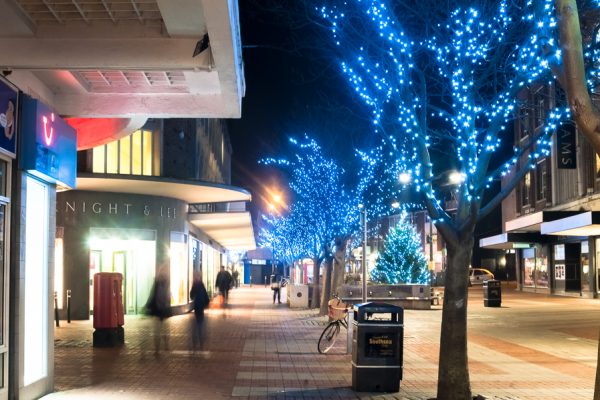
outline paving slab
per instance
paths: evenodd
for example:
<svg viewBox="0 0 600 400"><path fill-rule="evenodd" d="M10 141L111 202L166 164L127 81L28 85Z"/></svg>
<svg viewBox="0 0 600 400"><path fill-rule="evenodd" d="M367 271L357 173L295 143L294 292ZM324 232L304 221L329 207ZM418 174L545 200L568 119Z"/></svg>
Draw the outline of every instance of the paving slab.
<svg viewBox="0 0 600 400"><path fill-rule="evenodd" d="M168 339L155 349L155 320L140 316L125 316L125 346L117 348L94 348L91 341L93 329L91 321L62 322L55 330L55 391L43 399L301 399L396 399L423 400L435 397L438 365L441 306L435 306L430 310L405 310L404 353L403 379L398 393L356 393L351 390L351 355L346 354L345 329L341 333L341 339L329 355L320 355L317 350L317 340L327 321L314 310L290 309L285 304L273 306L270 288L260 287L241 287L232 291L228 308L207 310L207 338L203 351L192 351L190 337L193 314L172 317L166 321L163 332ZM469 364L473 393L497 400L572 400L592 398L600 321L600 300L571 298L516 292L512 286L504 286L502 308L483 307L481 287L470 288L468 317L469 335Z"/></svg>

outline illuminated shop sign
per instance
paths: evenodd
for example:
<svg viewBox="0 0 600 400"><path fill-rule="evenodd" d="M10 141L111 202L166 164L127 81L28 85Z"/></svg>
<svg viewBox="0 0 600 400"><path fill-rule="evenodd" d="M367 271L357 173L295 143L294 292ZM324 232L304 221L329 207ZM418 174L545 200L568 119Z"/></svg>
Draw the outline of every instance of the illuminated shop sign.
<svg viewBox="0 0 600 400"><path fill-rule="evenodd" d="M131 215L136 216L151 216L169 219L175 219L177 215L177 210L175 207L142 205L138 204L113 202L91 201L65 201L63 209L65 213L80 214L93 214L116 215L127 216Z"/></svg>
<svg viewBox="0 0 600 400"><path fill-rule="evenodd" d="M5 82L0 79L0 151L8 154L14 157L16 153L16 123L17 101L17 91Z"/></svg>
<svg viewBox="0 0 600 400"><path fill-rule="evenodd" d="M76 150L76 130L69 125L52 110L40 101L24 96L20 120L22 125L22 148L20 152L21 168L49 182L63 185L71 188L75 188L77 159Z"/></svg>

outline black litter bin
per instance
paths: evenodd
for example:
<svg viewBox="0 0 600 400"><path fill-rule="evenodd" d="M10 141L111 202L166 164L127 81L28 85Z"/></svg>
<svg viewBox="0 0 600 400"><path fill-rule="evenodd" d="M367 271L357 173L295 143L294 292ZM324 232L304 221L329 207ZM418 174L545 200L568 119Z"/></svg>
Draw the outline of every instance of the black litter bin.
<svg viewBox="0 0 600 400"><path fill-rule="evenodd" d="M353 336L352 347L352 387L355 392L398 392L402 375L403 345L403 308L385 303L370 302L354 306Z"/></svg>
<svg viewBox="0 0 600 400"><path fill-rule="evenodd" d="M497 280L488 280L483 283L483 287L484 307L501 307L501 282Z"/></svg>

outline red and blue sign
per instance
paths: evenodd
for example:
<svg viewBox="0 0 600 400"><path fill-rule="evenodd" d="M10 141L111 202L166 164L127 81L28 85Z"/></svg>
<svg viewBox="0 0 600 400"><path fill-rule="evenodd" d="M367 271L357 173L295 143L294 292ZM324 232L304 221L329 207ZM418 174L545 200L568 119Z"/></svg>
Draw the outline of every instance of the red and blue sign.
<svg viewBox="0 0 600 400"><path fill-rule="evenodd" d="M46 181L63 185L75 189L77 161L77 137L76 130L69 125L52 110L42 102L23 95L20 121L21 125L22 145L19 153L21 168Z"/></svg>
<svg viewBox="0 0 600 400"><path fill-rule="evenodd" d="M6 153L14 158L16 153L17 129L17 101L18 91L0 79L0 151Z"/></svg>

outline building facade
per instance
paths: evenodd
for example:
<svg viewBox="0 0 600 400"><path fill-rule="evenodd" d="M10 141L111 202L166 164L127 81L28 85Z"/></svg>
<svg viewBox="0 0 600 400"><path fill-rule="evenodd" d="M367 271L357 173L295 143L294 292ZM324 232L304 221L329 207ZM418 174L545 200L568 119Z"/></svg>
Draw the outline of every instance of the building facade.
<svg viewBox="0 0 600 400"><path fill-rule="evenodd" d="M511 193L502 203L503 234L485 238L480 241L480 247L505 250L507 258L514 259L518 286L521 290L570 296L597 297L599 292L600 250L600 226L596 225L597 212L600 208L600 158L586 142L585 137L579 133L573 123L566 123L553 135L551 154L536 160L534 168L529 170ZM519 108L514 128L514 145L518 148L524 148L544 127L546 116L563 94L553 85L531 87L521 94L524 106ZM521 168L526 168L526 158L537 149L535 145L522 155L515 168L504 180L504 184Z"/></svg>
<svg viewBox="0 0 600 400"><path fill-rule="evenodd" d="M73 319L89 319L93 311L93 275L99 272L120 272L123 276L124 314L142 314L156 276L162 270L166 270L170 285L173 312L187 312L190 305L189 293L194 274L200 272L210 294L214 292L214 281L220 266L229 264L227 251L254 247L252 227L246 205L251 196L245 190L229 186L230 178L231 148L225 122L221 120L150 120L143 128L123 138L79 153L78 189L62 192L57 195L57 229L56 244L55 288L60 316L64 318L68 311ZM233 224L238 228L238 243L234 243L235 233L226 227ZM221 223L222 232L213 231Z"/></svg>

